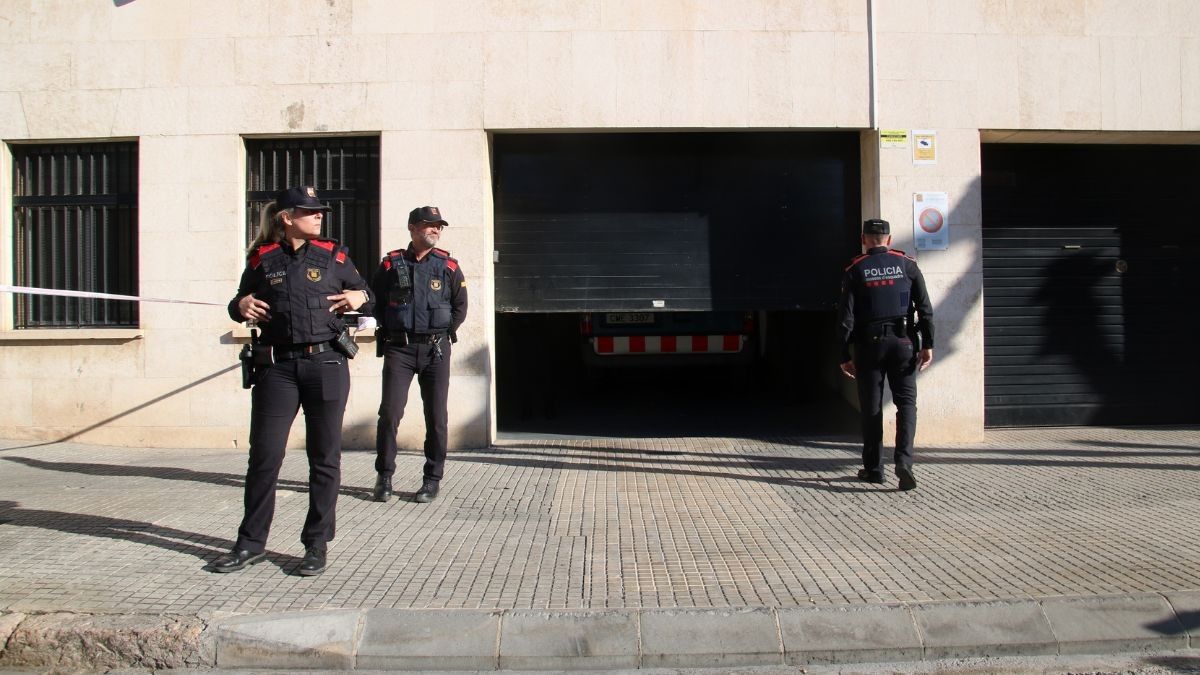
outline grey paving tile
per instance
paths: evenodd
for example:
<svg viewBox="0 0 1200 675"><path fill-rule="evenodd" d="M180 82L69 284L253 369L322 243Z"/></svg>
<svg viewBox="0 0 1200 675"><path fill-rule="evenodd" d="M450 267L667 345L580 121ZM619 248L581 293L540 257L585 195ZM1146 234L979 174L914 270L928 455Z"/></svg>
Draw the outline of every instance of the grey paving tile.
<svg viewBox="0 0 1200 675"><path fill-rule="evenodd" d="M1057 653L1056 638L1039 604L1034 601L988 601L984 602L946 602L915 605L911 609L925 647L925 655L930 658L946 658L1047 655Z"/></svg>
<svg viewBox="0 0 1200 675"><path fill-rule="evenodd" d="M244 450L152 450L65 443L28 447L11 440L0 444L0 610L35 612L285 612L302 610L459 608L555 610L649 608L823 607L1188 591L1200 584L1200 495L1185 477L1200 469L1200 429L1086 429L989 430L987 443L917 449L921 488L910 494L854 481L858 448L853 438L708 438L525 440L451 454L444 493L431 505L369 502L374 477L372 452L345 452L337 538L331 545L329 570L309 580L292 575L302 553L298 538L307 505L304 452L291 450L284 463L267 561L233 575L211 575L204 567L231 546L241 515ZM398 476L419 476L422 457L402 453Z"/></svg>
<svg viewBox="0 0 1200 675"><path fill-rule="evenodd" d="M348 669L353 667L355 644L361 612L352 610L336 610L323 612L307 612L266 616L249 616L230 618L219 622L215 629L216 665L222 669L233 668Z"/></svg>
<svg viewBox="0 0 1200 675"><path fill-rule="evenodd" d="M505 613L502 620L499 667L505 670L557 670L639 668L639 634L637 613L630 611L549 611L515 610Z"/></svg>
<svg viewBox="0 0 1200 675"><path fill-rule="evenodd" d="M721 610L645 610L640 614L642 663L643 668L706 668L726 666L783 665L783 656L777 621L772 611L761 609L725 609Z"/></svg>
<svg viewBox="0 0 1200 675"><path fill-rule="evenodd" d="M434 610L396 610L374 609L366 612L361 641L357 650L357 667L361 669L404 670L494 670L498 662L500 613L495 611L442 609Z"/></svg>
<svg viewBox="0 0 1200 675"><path fill-rule="evenodd" d="M895 605L860 605L859 606L792 608L779 610L778 616L787 665L799 665L862 662L886 662L922 659L923 647L917 627L911 612L907 607Z"/></svg>
<svg viewBox="0 0 1200 675"><path fill-rule="evenodd" d="M1189 637L1189 646L1194 649L1200 646L1200 590L1195 591L1187 591L1169 592L1164 595L1170 603L1182 628ZM1162 624L1155 624L1151 626L1157 630L1167 630L1170 626L1169 622Z"/></svg>
<svg viewBox="0 0 1200 675"><path fill-rule="evenodd" d="M1141 594L1143 595L1046 599L1042 601L1042 608L1060 644L1060 654L1076 654L1117 653L1151 649L1158 650L1187 648L1188 639L1174 609L1161 595Z"/></svg>

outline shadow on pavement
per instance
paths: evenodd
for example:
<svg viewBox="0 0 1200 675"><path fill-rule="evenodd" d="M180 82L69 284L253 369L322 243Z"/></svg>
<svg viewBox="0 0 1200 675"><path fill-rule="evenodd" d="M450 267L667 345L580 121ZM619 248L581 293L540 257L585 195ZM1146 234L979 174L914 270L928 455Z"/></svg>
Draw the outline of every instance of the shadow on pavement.
<svg viewBox="0 0 1200 675"><path fill-rule="evenodd" d="M212 472L197 471L176 467L117 465L94 463L68 462L50 462L27 457L0 457L0 460L9 461L37 469L97 476L120 477L146 477L159 479L189 481L230 487L243 488L245 483L244 475ZM364 488L348 487L343 485L339 491L339 495L370 500L371 490ZM308 486L307 482L283 479L279 479L276 488L300 492L307 492Z"/></svg>
<svg viewBox="0 0 1200 675"><path fill-rule="evenodd" d="M192 555L208 562L232 548L233 542L229 540L152 524L147 522L76 513L24 508L14 501L0 500L0 524L51 530L71 534L124 540L134 543Z"/></svg>

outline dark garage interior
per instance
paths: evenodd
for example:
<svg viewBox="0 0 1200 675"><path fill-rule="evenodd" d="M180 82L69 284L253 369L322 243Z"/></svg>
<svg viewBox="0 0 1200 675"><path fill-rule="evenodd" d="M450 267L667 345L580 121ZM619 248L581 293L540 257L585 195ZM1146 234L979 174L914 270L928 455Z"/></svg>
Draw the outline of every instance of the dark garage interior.
<svg viewBox="0 0 1200 675"><path fill-rule="evenodd" d="M762 437L848 433L858 429L853 410L837 387L833 325L841 268L856 251L860 201L858 132L688 132L684 133L497 134L492 137L495 219L497 391L499 432L594 436L719 436ZM680 346L699 333L728 341L736 353L674 353L677 333ZM655 354L601 354L605 335L619 345L650 345Z"/></svg>

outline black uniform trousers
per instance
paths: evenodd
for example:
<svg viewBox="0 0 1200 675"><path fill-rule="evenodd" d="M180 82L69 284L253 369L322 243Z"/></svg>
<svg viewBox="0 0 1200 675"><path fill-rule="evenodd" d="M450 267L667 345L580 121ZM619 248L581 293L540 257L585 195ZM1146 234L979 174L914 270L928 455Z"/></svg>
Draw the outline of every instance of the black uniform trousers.
<svg viewBox="0 0 1200 675"><path fill-rule="evenodd" d="M451 342L444 336L437 347L426 340L412 341L404 346L387 345L384 358L382 393L376 437L376 472L390 476L394 473L397 450L396 431L403 416L413 376L417 377L423 403L426 431L424 447L425 461L423 475L424 480L440 481L443 475L448 443L448 414L447 405L450 370Z"/></svg>
<svg viewBox="0 0 1200 675"><path fill-rule="evenodd" d="M238 533L236 548L257 552L264 551L274 512L276 487L290 428L299 409L304 410L309 468L309 508L301 536L302 545L323 550L335 534L335 511L340 482L341 436L344 413L350 386L350 376L346 358L334 350L273 364L260 374L252 392L252 411L249 458L244 497L245 514Z"/></svg>
<svg viewBox="0 0 1200 675"><path fill-rule="evenodd" d="M884 382L886 378L897 408L895 449L894 460L896 465L911 469L913 462L913 448L916 424L916 364L911 340L898 325L889 323L869 325L856 339L854 360L860 408L863 443L863 464L867 471L882 472L884 468L882 455L883 423L882 407Z"/></svg>

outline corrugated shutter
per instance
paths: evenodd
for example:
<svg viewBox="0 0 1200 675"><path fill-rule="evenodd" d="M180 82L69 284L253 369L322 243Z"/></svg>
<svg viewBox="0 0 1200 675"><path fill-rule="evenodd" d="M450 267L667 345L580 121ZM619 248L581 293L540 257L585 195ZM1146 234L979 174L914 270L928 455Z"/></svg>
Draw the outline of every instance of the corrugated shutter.
<svg viewBox="0 0 1200 675"><path fill-rule="evenodd" d="M1200 321L1193 293L1193 254L1182 242L1193 237L1191 194L1200 149L1168 146L984 146L983 252L985 361L985 419L988 426L1171 423L1200 422L1195 386L1200 379L1200 364L1194 345Z"/></svg>
<svg viewBox="0 0 1200 675"><path fill-rule="evenodd" d="M781 310L830 310L837 304L842 261L855 252L860 214L858 133L715 133L505 134L495 136L495 281L498 312Z"/></svg>
<svg viewBox="0 0 1200 675"><path fill-rule="evenodd" d="M988 425L1083 423L1106 405L1126 360L1121 274L1115 270L1120 251L1120 234L1113 228L989 228L984 230L985 336L985 403Z"/></svg>

